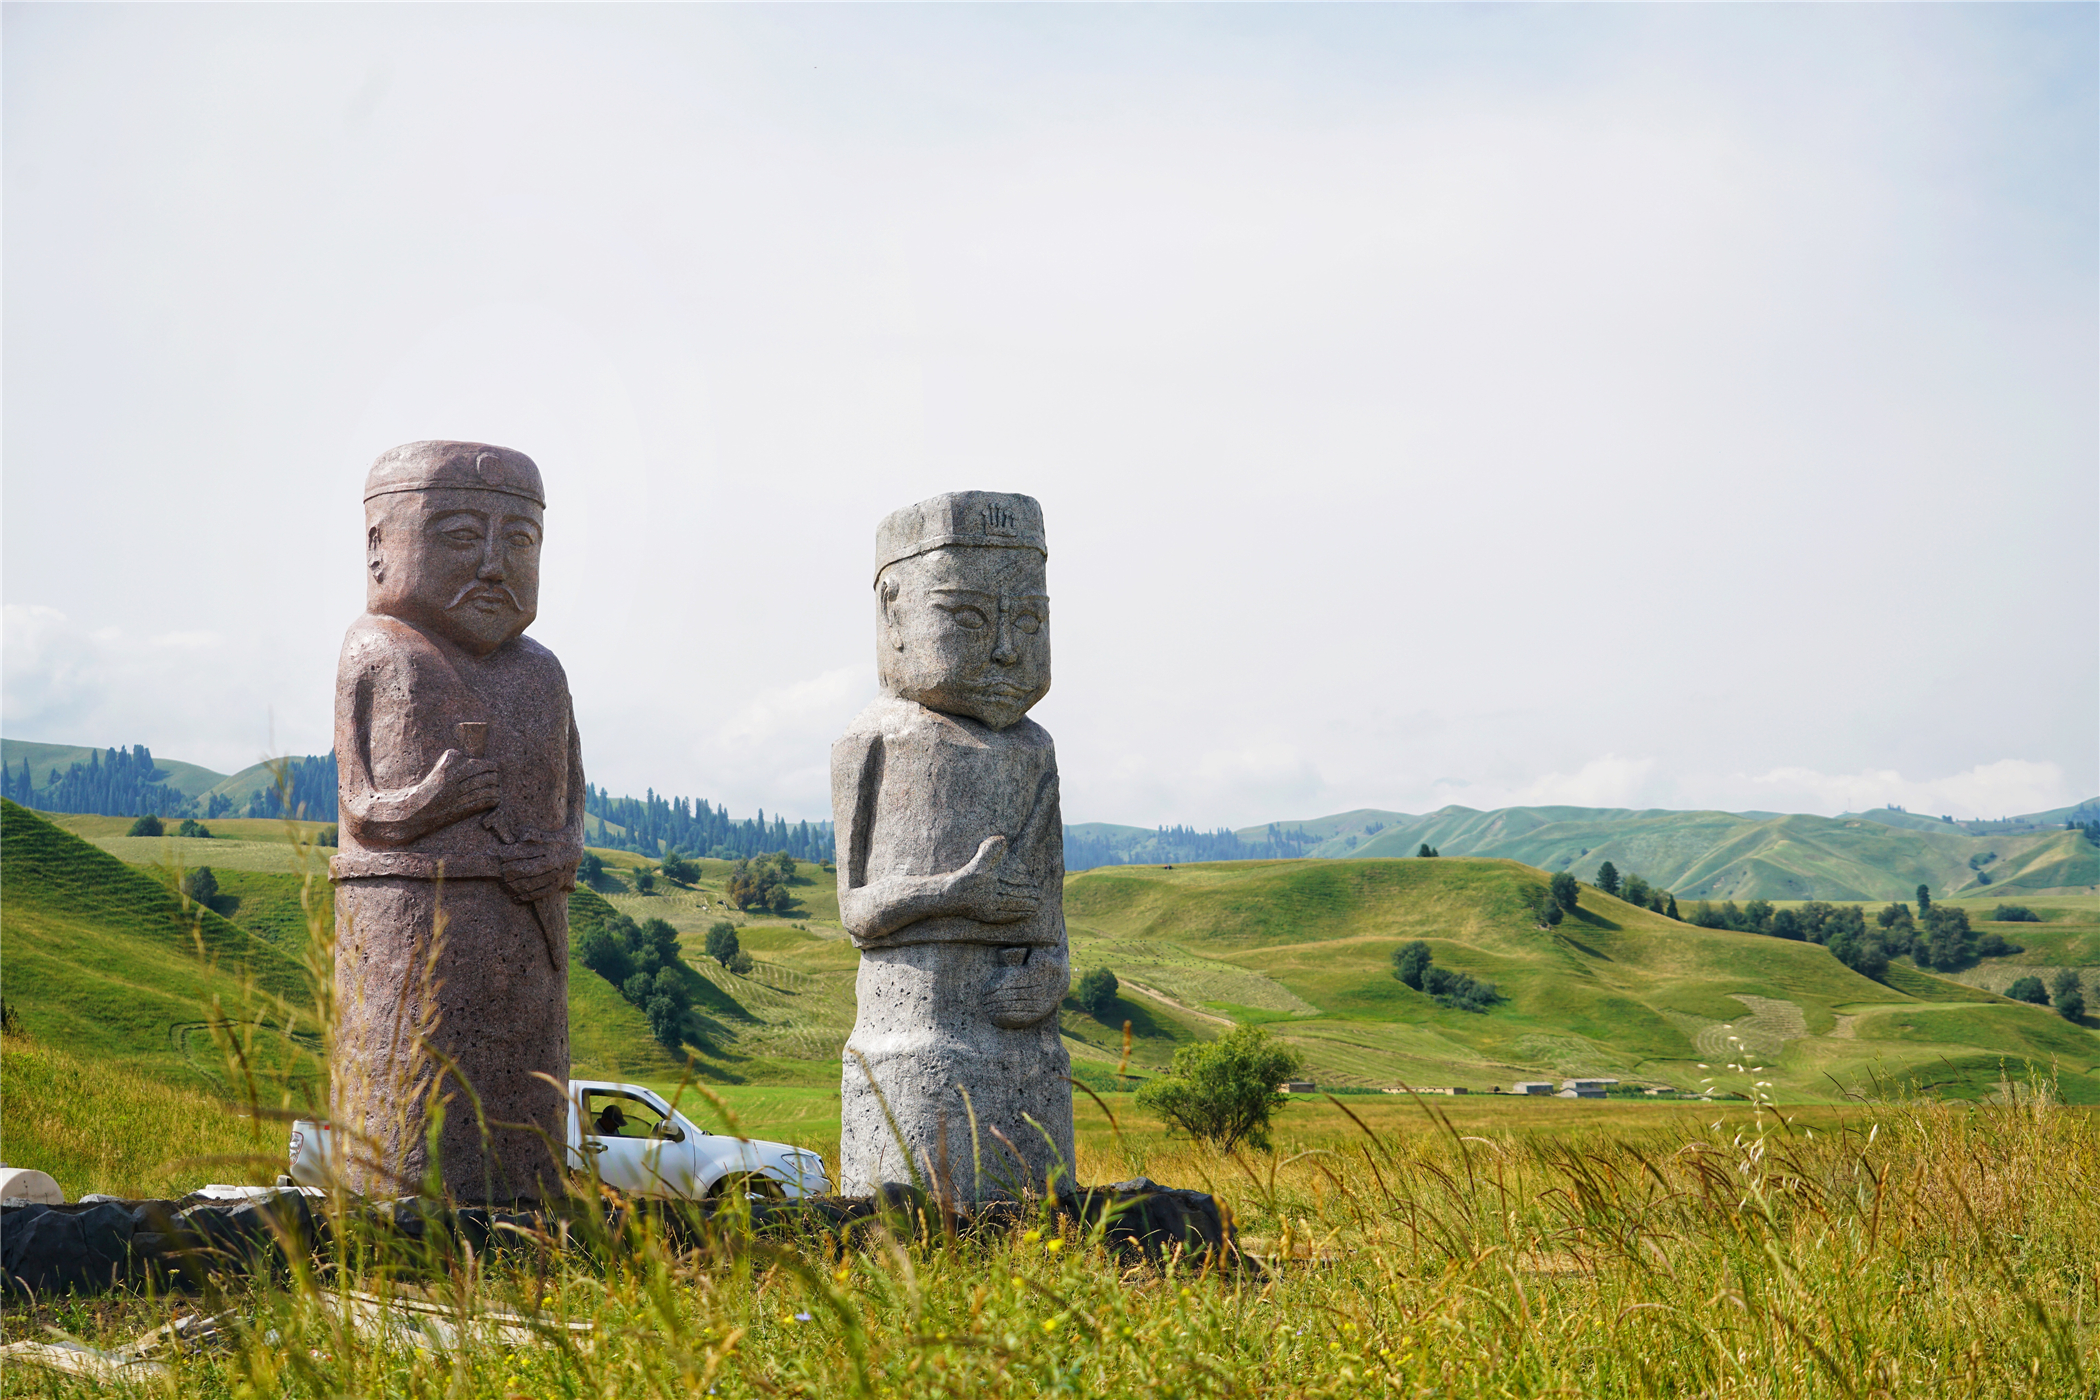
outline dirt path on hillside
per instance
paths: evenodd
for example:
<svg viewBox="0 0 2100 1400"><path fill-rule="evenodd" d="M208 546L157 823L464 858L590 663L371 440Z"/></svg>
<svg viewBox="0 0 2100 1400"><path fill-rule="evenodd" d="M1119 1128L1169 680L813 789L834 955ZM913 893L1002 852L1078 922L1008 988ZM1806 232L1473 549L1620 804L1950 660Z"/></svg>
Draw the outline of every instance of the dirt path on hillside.
<svg viewBox="0 0 2100 1400"><path fill-rule="evenodd" d="M1194 1017L1229 1028L1236 1028L1237 1024L1229 1018L1195 1008L1155 988L1125 976L1120 979L1122 984Z"/></svg>

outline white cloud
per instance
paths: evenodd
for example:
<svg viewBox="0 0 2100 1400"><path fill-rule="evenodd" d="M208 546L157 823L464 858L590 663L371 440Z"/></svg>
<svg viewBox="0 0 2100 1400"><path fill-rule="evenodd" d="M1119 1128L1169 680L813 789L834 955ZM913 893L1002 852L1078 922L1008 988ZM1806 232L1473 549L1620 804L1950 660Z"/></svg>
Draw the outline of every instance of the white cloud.
<svg viewBox="0 0 2100 1400"><path fill-rule="evenodd" d="M192 631L137 637L120 626L83 627L58 609L10 603L0 610L0 708L9 738L98 746L146 744L158 755L232 772L276 753L324 751L329 741L325 730L280 728L274 723L267 684L272 668L265 646L236 644L214 632Z"/></svg>

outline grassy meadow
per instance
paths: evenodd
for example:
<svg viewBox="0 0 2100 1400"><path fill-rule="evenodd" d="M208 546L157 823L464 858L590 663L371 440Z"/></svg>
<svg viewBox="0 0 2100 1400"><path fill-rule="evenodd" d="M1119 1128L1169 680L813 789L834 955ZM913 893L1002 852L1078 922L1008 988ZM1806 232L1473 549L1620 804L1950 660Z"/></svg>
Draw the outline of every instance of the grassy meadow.
<svg viewBox="0 0 2100 1400"><path fill-rule="evenodd" d="M2086 1396L2092 1393L2100 1263L2100 1143L2091 1112L2031 1095L1995 1106L1916 1100L1776 1111L1758 1106L1341 1100L1289 1104L1273 1151L1221 1157L1163 1137L1124 1100L1083 1101L1079 1175L1101 1181L1140 1171L1161 1182L1211 1191L1233 1214L1245 1252L1232 1268L1145 1263L1052 1216L954 1240L896 1220L845 1237L720 1235L697 1249L675 1248L647 1229L565 1251L415 1255L192 1298L15 1299L0 1316L5 1341L62 1336L107 1349L199 1307L228 1315L226 1347L163 1357L167 1372L126 1382L69 1378L16 1363L0 1371L0 1396L443 1396L469 1400L680 1396L1564 1396ZM356 1325L352 1292L431 1303L468 1341L413 1340ZM732 1086L714 1093L759 1115L814 1124L836 1105L823 1090ZM538 1331L476 1339L493 1313L529 1318ZM144 1102L112 1127L174 1122Z"/></svg>

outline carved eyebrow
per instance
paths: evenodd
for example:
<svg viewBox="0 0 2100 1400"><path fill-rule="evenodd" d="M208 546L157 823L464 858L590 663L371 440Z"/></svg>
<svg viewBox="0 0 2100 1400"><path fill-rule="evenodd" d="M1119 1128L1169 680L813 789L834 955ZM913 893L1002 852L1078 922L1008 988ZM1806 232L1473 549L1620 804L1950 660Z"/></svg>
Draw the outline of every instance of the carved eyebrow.
<svg viewBox="0 0 2100 1400"><path fill-rule="evenodd" d="M937 595L955 595L964 597L995 600L1003 596L1014 598L1018 601L1037 603L1046 603L1050 600L1047 594L1004 595L992 591L962 588L936 588L928 591Z"/></svg>

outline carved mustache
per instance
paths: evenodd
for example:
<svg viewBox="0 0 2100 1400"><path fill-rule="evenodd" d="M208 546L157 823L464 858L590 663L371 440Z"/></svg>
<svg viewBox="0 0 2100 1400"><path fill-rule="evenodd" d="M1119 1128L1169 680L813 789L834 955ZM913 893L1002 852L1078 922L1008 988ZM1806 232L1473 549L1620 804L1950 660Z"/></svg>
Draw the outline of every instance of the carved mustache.
<svg viewBox="0 0 2100 1400"><path fill-rule="evenodd" d="M447 611L456 608L478 595L499 595L508 601L512 609L523 612L522 605L506 584L485 582L477 580L465 586L447 606Z"/></svg>

